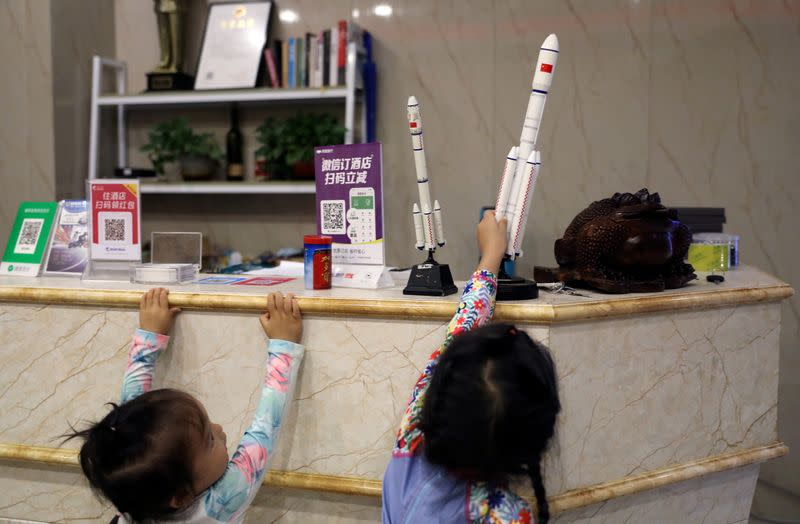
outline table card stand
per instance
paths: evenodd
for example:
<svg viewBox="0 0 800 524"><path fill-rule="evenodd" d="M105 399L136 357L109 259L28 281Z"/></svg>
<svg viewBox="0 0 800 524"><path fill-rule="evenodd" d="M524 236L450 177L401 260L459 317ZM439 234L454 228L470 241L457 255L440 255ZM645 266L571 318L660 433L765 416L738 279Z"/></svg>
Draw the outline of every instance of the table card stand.
<svg viewBox="0 0 800 524"><path fill-rule="evenodd" d="M138 180L121 181L105 179L92 179L87 182L87 194L89 225L89 260L82 276L82 281L116 281L129 282L129 272L132 265L141 262L141 194Z"/></svg>

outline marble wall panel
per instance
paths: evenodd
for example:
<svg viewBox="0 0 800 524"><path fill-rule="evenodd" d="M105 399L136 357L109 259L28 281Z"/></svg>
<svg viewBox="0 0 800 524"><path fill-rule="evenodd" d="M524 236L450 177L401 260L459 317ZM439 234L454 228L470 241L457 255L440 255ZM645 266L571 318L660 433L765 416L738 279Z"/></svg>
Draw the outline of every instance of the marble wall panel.
<svg viewBox="0 0 800 524"><path fill-rule="evenodd" d="M796 236L800 195L794 149L800 136L800 108L795 99L800 86L800 73L795 65L800 47L800 6L797 2L721 0L678 1L658 0L653 2L650 126L647 183L653 187L669 186L669 199L687 205L724 206L727 212L726 230L741 235L742 261L756 265L800 288L800 269L795 262L800 253L797 243L785 241ZM783 303L783 312L779 432L792 449L800 445L800 418L792 395L796 395L800 373L800 298L796 295ZM780 484L800 496L800 477L789 472L800 470L800 455L791 454L764 467L761 474L771 482ZM800 504L795 504L794 513L800 512Z"/></svg>
<svg viewBox="0 0 800 524"><path fill-rule="evenodd" d="M627 522L634 523L683 524L747 524L751 500L759 470L758 464L736 469L625 497L619 498L560 514L553 520L553 524L614 524Z"/></svg>
<svg viewBox="0 0 800 524"><path fill-rule="evenodd" d="M295 401L288 407L273 465L276 469L381 479L407 398L428 357L445 336L445 322L325 319L312 317L305 322L306 359L295 392ZM8 348L0 376L0 403L4 412L0 441L54 447L71 424L80 426L87 420L97 420L107 411L102 403L116 400L137 313L129 310L47 306L43 307L18 305L1 308L2 344ZM160 358L155 380L156 387L175 387L189 391L205 404L211 417L231 435L242 435L256 406L264 363L265 338L254 315L189 312L180 315L169 350ZM547 343L546 328L532 328L531 335ZM233 437L228 444L234 449L238 441Z"/></svg>
<svg viewBox="0 0 800 524"><path fill-rule="evenodd" d="M289 471L342 475L381 479L410 390L430 354L444 338L445 322L334 319L309 317L305 323L306 356L292 402L287 409L271 467ZM61 445L60 437L73 424L78 427L105 414L104 402L116 400L131 333L138 317L134 310L4 304L0 311L0 345L8 349L0 377L0 409L4 413L0 441L54 447ZM265 339L255 315L184 312L178 317L169 349L159 360L154 386L185 389L203 402L213 420L223 425L228 435L240 435L248 424L256 405L264 365ZM5 463L0 466L0 514L4 518L50 521L72 520L91 522L108 520L113 513L93 496L78 472L73 469ZM281 518L290 522L378 522L381 516L379 499L266 489L258 495L249 521ZM541 342L548 343L547 328L535 327L528 331ZM229 444L232 451L239 440L231 437Z"/></svg>
<svg viewBox="0 0 800 524"><path fill-rule="evenodd" d="M556 515L553 522L560 524L614 524L627 521L632 522L739 524L746 523L752 494L758 474L758 464L684 482L660 489L640 493ZM91 494L78 471L46 467L32 468L28 465L2 464L0 468L0 489L7 500L1 509L0 524L16 524L37 522L76 522L81 523L108 522L115 512ZM262 487L247 514L245 522L286 522L354 524L380 522L380 499L316 493Z"/></svg>
<svg viewBox="0 0 800 524"><path fill-rule="evenodd" d="M114 3L103 0L84 0L78 4L71 2L52 2L51 7L51 36L53 71L52 76L53 126L55 162L56 198L85 198L85 181L88 169L89 129L92 70L92 56L97 55L108 57L115 57ZM99 157L101 171L109 172L116 164L116 143L106 139L102 144ZM110 129L114 112L107 109L101 113L101 124L104 129Z"/></svg>
<svg viewBox="0 0 800 524"><path fill-rule="evenodd" d="M550 343L558 368L562 406L556 440L546 462L546 485L551 492L560 492L692 460L770 443L776 439L778 348L780 318L779 305L755 305L729 309L675 314L558 326L551 330Z"/></svg>
<svg viewBox="0 0 800 524"><path fill-rule="evenodd" d="M20 200L51 200L55 197L53 117L51 41L50 22L50 1L3 0L0 5L0 75L3 79L0 83L0 107L4 113L0 123L0 240L0 245L4 249Z"/></svg>

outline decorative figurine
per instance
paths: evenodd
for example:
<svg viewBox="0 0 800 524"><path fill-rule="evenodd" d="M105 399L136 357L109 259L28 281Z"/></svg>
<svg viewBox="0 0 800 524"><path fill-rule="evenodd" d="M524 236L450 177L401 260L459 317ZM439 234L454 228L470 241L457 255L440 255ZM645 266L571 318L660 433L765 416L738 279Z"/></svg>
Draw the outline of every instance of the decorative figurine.
<svg viewBox="0 0 800 524"><path fill-rule="evenodd" d="M154 0L154 8L156 15L158 30L160 53L160 60L158 65L152 72L147 73L148 81L148 91L177 90L193 89L193 77L183 72L184 53L182 48L184 36L184 17L186 10L185 0Z"/></svg>
<svg viewBox="0 0 800 524"><path fill-rule="evenodd" d="M693 237L687 226L678 221L676 210L664 207L657 192L650 194L646 188L634 193L615 193L612 197L593 202L573 219L563 237L555 241L555 255L559 268L535 268L535 279L545 282L561 281L571 285L594 288L609 293L654 292L681 287L696 277L692 266L684 262Z"/></svg>
<svg viewBox="0 0 800 524"><path fill-rule="evenodd" d="M407 105L407 115L415 163L416 176L420 200L419 206L415 203L412 209L416 240L415 248L428 251L428 258L423 264L413 265L408 283L403 293L413 295L446 296L457 291L448 265L435 262L434 255L436 247L444 247L445 242L441 208L437 199L432 206L423 138L422 120L418 101L414 96L410 96Z"/></svg>

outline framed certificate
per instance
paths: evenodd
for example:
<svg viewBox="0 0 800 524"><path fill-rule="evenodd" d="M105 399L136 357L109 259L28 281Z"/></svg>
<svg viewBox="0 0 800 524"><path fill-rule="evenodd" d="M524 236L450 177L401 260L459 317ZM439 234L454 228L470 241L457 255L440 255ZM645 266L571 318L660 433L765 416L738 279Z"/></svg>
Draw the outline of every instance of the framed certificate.
<svg viewBox="0 0 800 524"><path fill-rule="evenodd" d="M263 49L267 41L271 13L273 5L271 1L234 2L210 4L195 82L195 90L237 88L251 88L255 86Z"/></svg>

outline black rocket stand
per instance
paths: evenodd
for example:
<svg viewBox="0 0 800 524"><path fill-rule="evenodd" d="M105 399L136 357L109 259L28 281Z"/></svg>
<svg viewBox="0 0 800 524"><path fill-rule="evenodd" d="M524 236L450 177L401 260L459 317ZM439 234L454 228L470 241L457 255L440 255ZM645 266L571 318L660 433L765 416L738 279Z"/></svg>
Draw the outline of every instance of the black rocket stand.
<svg viewBox="0 0 800 524"><path fill-rule="evenodd" d="M513 277L508 275L505 270L505 262L511 258L506 255L501 263L500 270L498 277L498 283L496 299L498 301L528 300L538 298L538 288L537 283L533 280L520 277Z"/></svg>
<svg viewBox="0 0 800 524"><path fill-rule="evenodd" d="M459 289L455 286L449 266L446 264L439 264L433 257L435 250L432 249L428 251L428 259L423 263L412 266L411 273L407 285L403 291L403 295L445 296L456 293Z"/></svg>

